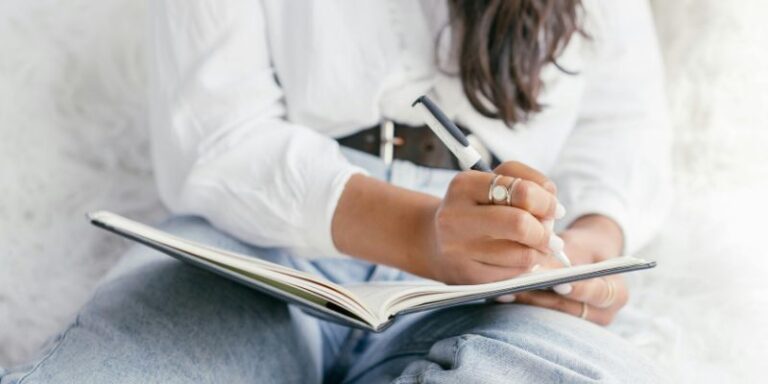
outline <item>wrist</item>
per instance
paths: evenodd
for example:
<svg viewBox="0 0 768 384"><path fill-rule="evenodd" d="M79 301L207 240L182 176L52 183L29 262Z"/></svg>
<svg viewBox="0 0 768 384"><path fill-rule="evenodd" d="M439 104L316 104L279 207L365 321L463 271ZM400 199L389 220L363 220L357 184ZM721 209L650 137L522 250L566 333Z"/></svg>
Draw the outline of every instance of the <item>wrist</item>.
<svg viewBox="0 0 768 384"><path fill-rule="evenodd" d="M413 228L412 235L408 240L408 251L404 259L407 266L401 269L405 270L413 274L432 279L434 279L429 262L438 252L438 243L436 231L435 219L438 208L439 209L441 200L437 198L423 201L414 218L414 220L409 226Z"/></svg>
<svg viewBox="0 0 768 384"><path fill-rule="evenodd" d="M435 238L433 220L435 212L441 200L429 195L401 188L364 175L353 175L348 182L341 196L332 220L332 236L337 249L346 254L375 263L389 265L416 275L429 277L427 262L430 252L434 252Z"/></svg>
<svg viewBox="0 0 768 384"><path fill-rule="evenodd" d="M591 214L580 217L569 226L567 231L579 234L590 247L596 260L602 260L619 256L621 255L624 243L624 236L623 231L616 221L606 216L595 214Z"/></svg>

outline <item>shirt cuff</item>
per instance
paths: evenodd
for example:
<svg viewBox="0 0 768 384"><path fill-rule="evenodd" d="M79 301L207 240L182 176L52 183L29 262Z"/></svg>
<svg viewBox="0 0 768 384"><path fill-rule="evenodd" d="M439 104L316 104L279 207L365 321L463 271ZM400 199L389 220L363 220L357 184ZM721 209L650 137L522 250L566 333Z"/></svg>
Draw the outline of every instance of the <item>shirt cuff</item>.
<svg viewBox="0 0 768 384"><path fill-rule="evenodd" d="M304 203L304 208L306 213L307 243L311 249L294 249L296 254L309 258L346 258L350 256L339 251L334 244L332 234L332 221L338 202L345 187L352 175L357 174L367 175L368 173L365 169L346 163L345 165L316 167L315 171L309 179L309 185L307 197Z"/></svg>

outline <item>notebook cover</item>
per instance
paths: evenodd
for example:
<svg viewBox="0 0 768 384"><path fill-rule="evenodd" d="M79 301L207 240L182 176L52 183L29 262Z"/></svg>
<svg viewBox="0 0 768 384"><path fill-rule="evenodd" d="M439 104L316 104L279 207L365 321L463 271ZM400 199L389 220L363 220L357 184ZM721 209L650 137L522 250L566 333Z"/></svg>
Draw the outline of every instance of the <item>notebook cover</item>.
<svg viewBox="0 0 768 384"><path fill-rule="evenodd" d="M325 307L300 297L288 294L281 290L260 281L252 279L198 257L165 245L125 230L112 226L97 219L91 219L92 224L157 250L181 261L209 271L228 279L260 291L288 303L298 305L304 311L313 316L345 325L366 330L374 330L371 326L359 319L339 312L345 309L341 308L335 309L331 307ZM329 306L335 306L332 302Z"/></svg>

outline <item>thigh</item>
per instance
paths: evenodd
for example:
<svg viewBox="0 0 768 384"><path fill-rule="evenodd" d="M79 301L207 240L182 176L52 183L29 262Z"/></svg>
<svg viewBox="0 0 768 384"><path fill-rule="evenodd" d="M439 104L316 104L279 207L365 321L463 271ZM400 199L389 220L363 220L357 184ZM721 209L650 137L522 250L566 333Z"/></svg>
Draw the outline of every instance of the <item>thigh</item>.
<svg viewBox="0 0 768 384"><path fill-rule="evenodd" d="M122 267L101 285L93 297L79 313L74 324L62 334L47 355L28 372L21 374L20 383L162 382L166 383L189 382L310 382L315 374L303 339L293 327L288 309L284 303L200 269L192 267L144 248L137 248L131 251ZM173 232L204 237L204 227L193 222L177 220L167 225Z"/></svg>
<svg viewBox="0 0 768 384"><path fill-rule="evenodd" d="M522 305L467 305L404 318L387 331L372 338L367 349L347 376L347 383L389 382L404 383L529 383L587 383L598 382L621 383L656 383L664 381L649 360L642 356L621 338L594 324L550 310Z"/></svg>

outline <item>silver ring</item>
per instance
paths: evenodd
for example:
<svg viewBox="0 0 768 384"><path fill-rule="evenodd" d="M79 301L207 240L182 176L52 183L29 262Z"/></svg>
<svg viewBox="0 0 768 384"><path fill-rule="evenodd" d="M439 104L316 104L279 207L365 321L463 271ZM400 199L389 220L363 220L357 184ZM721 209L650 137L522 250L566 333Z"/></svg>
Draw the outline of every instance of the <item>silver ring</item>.
<svg viewBox="0 0 768 384"><path fill-rule="evenodd" d="M507 194L506 203L511 206L511 199L513 191L513 190L519 181L520 183L521 179L519 178L514 178L512 182L508 185L507 190Z"/></svg>
<svg viewBox="0 0 768 384"><path fill-rule="evenodd" d="M579 316L581 319L585 319L586 321L588 314L589 310L588 309L588 305L584 302L582 302L582 307L581 312Z"/></svg>
<svg viewBox="0 0 768 384"><path fill-rule="evenodd" d="M598 305L602 308L607 308L611 306L614 302L616 297L616 288L614 282L604 277L600 278L607 284L608 293L605 299Z"/></svg>
<svg viewBox="0 0 768 384"><path fill-rule="evenodd" d="M507 187L497 184L502 175L496 175L493 179L490 186L488 195L490 204L507 203L509 194Z"/></svg>

